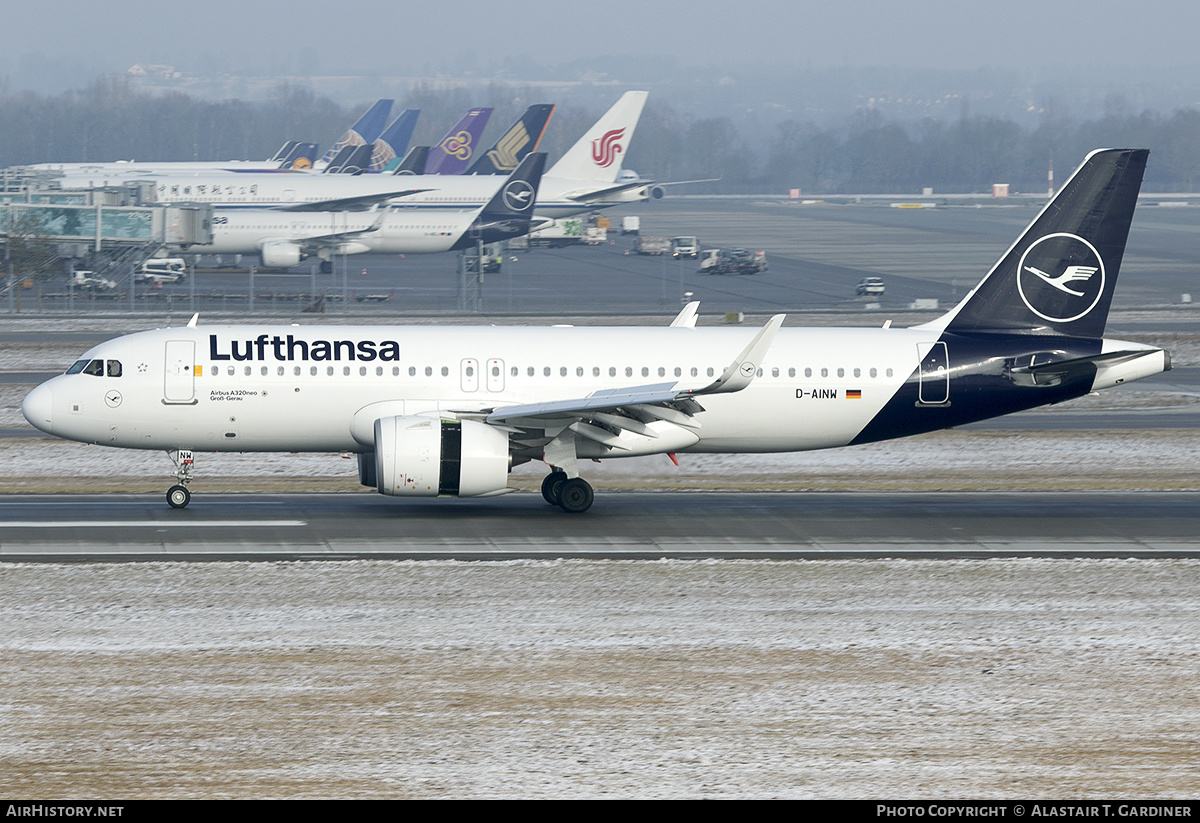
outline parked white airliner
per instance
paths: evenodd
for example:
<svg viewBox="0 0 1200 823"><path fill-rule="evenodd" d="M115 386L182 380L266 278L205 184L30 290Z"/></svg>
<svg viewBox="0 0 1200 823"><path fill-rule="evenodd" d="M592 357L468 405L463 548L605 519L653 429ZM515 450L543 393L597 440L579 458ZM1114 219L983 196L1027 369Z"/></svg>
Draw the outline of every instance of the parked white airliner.
<svg viewBox="0 0 1200 823"><path fill-rule="evenodd" d="M213 216L212 243L187 247L190 252L201 254L260 254L264 266L285 268L297 265L304 258L314 256L328 262L336 255L367 253L409 254L442 252L470 247L478 242L493 243L523 235L530 230L536 194L545 160L545 153L532 153L527 156L483 209L450 212L394 209L390 207L371 212L287 212L270 209L247 209Z"/></svg>
<svg viewBox="0 0 1200 823"><path fill-rule="evenodd" d="M457 211L479 209L495 195L503 179L493 175L326 175L301 172L247 173L217 172L204 174L151 175L159 202L211 203L220 212L249 208L274 208L292 211L331 211L393 200L399 209ZM543 175L536 211L538 217L555 218L648 198L651 181L617 182L622 163L649 93L640 90L625 93L603 117ZM62 177L58 184L65 189L82 189L127 183L127 178L109 180L94 174Z"/></svg>
<svg viewBox="0 0 1200 823"><path fill-rule="evenodd" d="M763 452L817 449L871 442L934 430L1066 400L1170 369L1166 351L1102 336L1148 154L1144 149L1094 151L980 283L958 306L936 321L910 328L783 328L780 314L758 329L696 328L693 303L667 328L485 328L289 326L246 325L174 328L127 335L91 348L65 374L40 385L25 398L22 412L36 428L67 439L127 448L168 450L179 482L166 493L171 507L188 505L193 450L356 452L361 482L393 496L486 496L504 493L511 465L541 459L553 468L541 486L546 500L572 513L587 510L594 494L579 472L579 460L681 452ZM1064 292L1028 269L1055 277L1083 265L1096 271Z"/></svg>

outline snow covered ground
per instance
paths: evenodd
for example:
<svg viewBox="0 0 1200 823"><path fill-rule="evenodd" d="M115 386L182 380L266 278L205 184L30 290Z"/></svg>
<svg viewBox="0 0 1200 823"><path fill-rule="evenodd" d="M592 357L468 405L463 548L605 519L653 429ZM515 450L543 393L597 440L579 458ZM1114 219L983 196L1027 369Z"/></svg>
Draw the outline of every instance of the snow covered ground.
<svg viewBox="0 0 1200 823"><path fill-rule="evenodd" d="M0 788L11 798L79 797L1194 797L1196 790L1195 742L1200 736L1200 563L1193 561L998 560L887 561L166 563L0 565ZM676 469L665 456L585 465L597 488L864 489L1194 489L1200 486L1200 425L1189 429L1112 431L952 431L850 449L783 455L687 456ZM0 491L162 491L170 468L165 456L41 439L0 439ZM331 455L197 455L197 489L359 490L354 462ZM60 369L80 354L80 345L0 348L0 370ZM1189 414L1196 397L1136 389L1077 401L1102 408L1173 407ZM0 384L0 426L20 426L19 401L28 387ZM1181 335L1172 348L1177 364L1200 362L1196 335ZM514 472L514 485L534 490L545 468L531 463Z"/></svg>
<svg viewBox="0 0 1200 823"><path fill-rule="evenodd" d="M898 561L418 562L0 565L0 785L7 797L939 797L1195 797L1195 742L1200 736L1200 605L1196 561L995 560L989 561Z"/></svg>

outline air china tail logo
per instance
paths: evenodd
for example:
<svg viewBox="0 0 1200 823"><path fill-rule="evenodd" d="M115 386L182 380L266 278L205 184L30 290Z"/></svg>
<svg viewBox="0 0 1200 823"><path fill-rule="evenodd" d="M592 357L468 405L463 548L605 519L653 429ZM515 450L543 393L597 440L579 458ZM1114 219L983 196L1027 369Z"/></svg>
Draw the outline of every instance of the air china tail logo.
<svg viewBox="0 0 1200 823"><path fill-rule="evenodd" d="M1037 317L1054 322L1070 322L1086 317L1098 303L1104 291L1105 283L1104 263L1094 246L1082 238L1068 233L1056 233L1040 238L1026 249L1018 265L1017 284L1022 301Z"/></svg>
<svg viewBox="0 0 1200 823"><path fill-rule="evenodd" d="M625 128L610 130L599 138L592 141L592 156L595 163L602 168L612 165L618 154L624 150L618 141L624 136Z"/></svg>
<svg viewBox="0 0 1200 823"><path fill-rule="evenodd" d="M454 135L448 137L438 146L447 154L453 156L461 160L465 160L470 158L472 154L472 135L467 131L463 130Z"/></svg>

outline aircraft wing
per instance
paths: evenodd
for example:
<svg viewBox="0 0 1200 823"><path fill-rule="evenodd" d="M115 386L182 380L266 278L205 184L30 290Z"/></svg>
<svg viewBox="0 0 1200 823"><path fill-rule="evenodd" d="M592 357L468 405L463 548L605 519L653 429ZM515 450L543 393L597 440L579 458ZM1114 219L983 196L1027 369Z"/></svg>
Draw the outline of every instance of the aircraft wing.
<svg viewBox="0 0 1200 823"><path fill-rule="evenodd" d="M566 195L567 199L579 202L585 202L604 198L617 193L645 186L655 186L660 187L698 183L717 182L722 178L703 179L684 181L657 182L651 179L640 179L622 182L600 189L590 189L584 192L570 193Z"/></svg>
<svg viewBox="0 0 1200 823"><path fill-rule="evenodd" d="M388 192L384 192L337 199L300 203L276 207L276 211L297 212L338 211L364 211L396 198L406 197L434 189L410 189Z"/></svg>
<svg viewBox="0 0 1200 823"><path fill-rule="evenodd" d="M293 242L308 249L317 249L335 243L378 231L382 226L387 216L390 212L390 207L385 207L379 211L378 216L371 225L365 228L333 232L317 235L313 235L301 238L284 238L289 242Z"/></svg>
<svg viewBox="0 0 1200 823"><path fill-rule="evenodd" d="M705 395L740 391L750 384L786 315L773 316L714 382L699 388L681 387L679 381L600 390L582 398L502 407L487 414L486 422L499 424L568 419L581 421L601 413L605 423L641 433L647 418L664 420L692 428L698 428L700 424L690 419L704 408L694 399Z"/></svg>
<svg viewBox="0 0 1200 823"><path fill-rule="evenodd" d="M578 202L586 202L601 199L610 195L645 186L654 182L639 180L610 186L598 189L591 189L569 193L564 196L568 199Z"/></svg>

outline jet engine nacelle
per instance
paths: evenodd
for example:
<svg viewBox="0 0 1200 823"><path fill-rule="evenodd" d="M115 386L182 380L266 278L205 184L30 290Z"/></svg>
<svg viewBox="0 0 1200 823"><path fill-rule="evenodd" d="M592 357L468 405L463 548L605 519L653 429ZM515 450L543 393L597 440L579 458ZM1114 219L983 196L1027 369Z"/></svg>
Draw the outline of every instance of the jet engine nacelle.
<svg viewBox="0 0 1200 823"><path fill-rule="evenodd" d="M663 186L657 185L649 187L649 195L652 200L662 200L666 192Z"/></svg>
<svg viewBox="0 0 1200 823"><path fill-rule="evenodd" d="M377 419L374 424L376 488L380 493L391 496L439 496L479 497L504 493L507 489L507 477L510 467L509 440L506 432L476 421L462 421L410 416L395 416Z"/></svg>
<svg viewBox="0 0 1200 823"><path fill-rule="evenodd" d="M261 251L262 265L267 268L288 268L299 264L301 257L301 247L293 242L281 241L268 241L262 244Z"/></svg>

